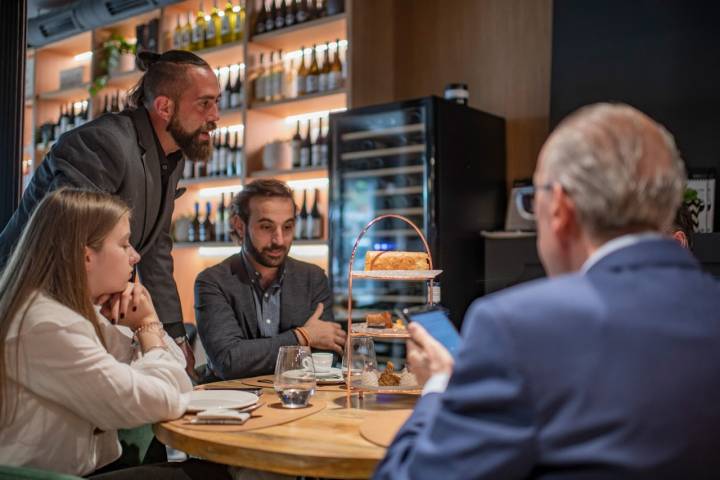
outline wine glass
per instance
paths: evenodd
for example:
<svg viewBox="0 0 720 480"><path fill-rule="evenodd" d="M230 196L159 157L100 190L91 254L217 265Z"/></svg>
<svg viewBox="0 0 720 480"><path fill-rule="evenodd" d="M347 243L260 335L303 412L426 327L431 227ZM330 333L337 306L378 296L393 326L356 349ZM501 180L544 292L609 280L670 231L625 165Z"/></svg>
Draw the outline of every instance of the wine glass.
<svg viewBox="0 0 720 480"><path fill-rule="evenodd" d="M276 362L274 384L274 388L285 408L302 408L307 406L310 398L315 392L316 384L314 367L310 347L304 346L282 346L279 350Z"/></svg>
<svg viewBox="0 0 720 480"><path fill-rule="evenodd" d="M347 341L342 361L342 367L343 375L347 376L348 368L348 353L351 348L351 366L351 376L358 380L364 372L376 370L377 366L376 354L372 337L349 337Z"/></svg>

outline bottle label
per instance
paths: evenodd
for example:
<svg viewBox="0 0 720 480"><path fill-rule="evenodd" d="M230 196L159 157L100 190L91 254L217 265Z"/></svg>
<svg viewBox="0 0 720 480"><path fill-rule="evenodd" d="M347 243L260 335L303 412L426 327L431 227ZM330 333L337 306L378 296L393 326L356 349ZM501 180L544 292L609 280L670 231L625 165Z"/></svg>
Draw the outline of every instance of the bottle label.
<svg viewBox="0 0 720 480"><path fill-rule="evenodd" d="M311 238L314 239L318 239L321 237L322 219L319 217L313 217L312 226L312 234Z"/></svg>
<svg viewBox="0 0 720 480"><path fill-rule="evenodd" d="M304 227L302 219L299 215L296 219L295 230L295 239L299 239L303 238L304 231Z"/></svg>
<svg viewBox="0 0 720 480"><path fill-rule="evenodd" d="M284 27L285 25L285 17L281 15L280 15L275 18L275 27L276 29L280 29Z"/></svg>
<svg viewBox="0 0 720 480"><path fill-rule="evenodd" d="M307 14L304 10L300 10L297 14L297 19L298 23L300 23L305 22L308 18Z"/></svg>
<svg viewBox="0 0 720 480"><path fill-rule="evenodd" d="M231 94L226 91L222 93L220 101L220 108L221 110L225 110L229 108L230 104Z"/></svg>
<svg viewBox="0 0 720 480"><path fill-rule="evenodd" d="M308 93L313 93L318 91L318 76L316 75L308 75L306 78L306 87L305 92Z"/></svg>
<svg viewBox="0 0 720 480"><path fill-rule="evenodd" d="M227 35L231 33L231 28L230 21L229 17L226 15L222 17L221 24L221 35L223 36Z"/></svg>
<svg viewBox="0 0 720 480"><path fill-rule="evenodd" d="M181 43L182 41L180 48L189 48L189 45L191 41L192 32L190 31L184 31L181 38Z"/></svg>
<svg viewBox="0 0 720 480"><path fill-rule="evenodd" d="M266 31L270 31L273 30L274 26L274 20L270 18L268 18L265 23L265 29Z"/></svg>
<svg viewBox="0 0 720 480"><path fill-rule="evenodd" d="M300 95L304 94L306 91L306 78L308 77L298 75L296 79L296 86L297 94Z"/></svg>
<svg viewBox="0 0 720 480"><path fill-rule="evenodd" d="M235 175L240 176L243 174L243 154L242 149L238 148L236 151L235 158Z"/></svg>
<svg viewBox="0 0 720 480"><path fill-rule="evenodd" d="M300 167L306 167L310 166L310 149L306 147L300 149Z"/></svg>
<svg viewBox="0 0 720 480"><path fill-rule="evenodd" d="M263 100L265 95L265 77L263 76L259 76L261 77L257 77L255 84L255 98L258 100Z"/></svg>
<svg viewBox="0 0 720 480"><path fill-rule="evenodd" d="M292 13L288 13L285 18L285 24L288 26L290 26L294 24L295 22L295 18L293 14Z"/></svg>
<svg viewBox="0 0 720 480"><path fill-rule="evenodd" d="M183 174L183 178L188 179L188 178L192 178L194 171L194 162L186 159L184 165Z"/></svg>
<svg viewBox="0 0 720 480"><path fill-rule="evenodd" d="M291 140L292 167L299 167L301 164L301 145L299 140Z"/></svg>
<svg viewBox="0 0 720 480"><path fill-rule="evenodd" d="M237 14L236 19L236 21L234 27L234 33L239 33L243 31L243 22L240 14ZM239 37L238 40L240 39Z"/></svg>
<svg viewBox="0 0 720 480"><path fill-rule="evenodd" d="M274 97L278 97L282 96L283 73L284 72L280 71L275 73L273 77L273 81L272 96Z"/></svg>
<svg viewBox="0 0 720 480"><path fill-rule="evenodd" d="M341 72L336 71L332 71L328 74L327 81L327 90L334 90L342 87L342 76Z"/></svg>
<svg viewBox="0 0 720 480"><path fill-rule="evenodd" d="M197 43L201 41L202 37L202 30L200 26L195 26L192 30L192 41L193 43Z"/></svg>
<svg viewBox="0 0 720 480"><path fill-rule="evenodd" d="M212 19L207 24L206 35L206 39L210 40L214 39L216 34L215 25Z"/></svg>
<svg viewBox="0 0 720 480"><path fill-rule="evenodd" d="M305 221L304 230L305 230L304 234L304 238L309 239L313 239L313 233L314 229L313 225L314 223L314 219L310 216L309 215Z"/></svg>
<svg viewBox="0 0 720 480"><path fill-rule="evenodd" d="M239 93L235 92L233 92L230 96L230 108L235 108L239 107L240 103L240 99L241 97Z"/></svg>
<svg viewBox="0 0 720 480"><path fill-rule="evenodd" d="M322 92L328 90L328 75L326 74L320 74L318 78L318 90Z"/></svg>
<svg viewBox="0 0 720 480"><path fill-rule="evenodd" d="M325 143L321 145L320 150L320 158L318 162L318 165L324 166L328 164L328 147Z"/></svg>
<svg viewBox="0 0 720 480"><path fill-rule="evenodd" d="M311 156L312 166L318 166L321 158L321 150L320 145L316 144L312 146L312 154Z"/></svg>
<svg viewBox="0 0 720 480"><path fill-rule="evenodd" d="M174 49L178 49L182 48L182 41L183 35L181 31L175 32L175 33L173 37L173 47Z"/></svg>

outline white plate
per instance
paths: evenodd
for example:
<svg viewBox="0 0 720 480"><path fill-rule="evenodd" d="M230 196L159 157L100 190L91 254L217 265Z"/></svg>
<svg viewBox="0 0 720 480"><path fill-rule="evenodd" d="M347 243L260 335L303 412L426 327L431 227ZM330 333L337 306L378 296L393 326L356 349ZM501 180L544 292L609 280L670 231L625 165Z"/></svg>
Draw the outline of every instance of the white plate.
<svg viewBox="0 0 720 480"><path fill-rule="evenodd" d="M315 374L317 378L321 378L340 377L342 378L342 372L340 368L332 368L331 366L331 368L324 372L320 372L316 371Z"/></svg>
<svg viewBox="0 0 720 480"><path fill-rule="evenodd" d="M196 390L189 393L190 399L187 409L188 412L195 412L209 409L222 408L234 409L247 407L258 402L258 396L249 392L226 390Z"/></svg>

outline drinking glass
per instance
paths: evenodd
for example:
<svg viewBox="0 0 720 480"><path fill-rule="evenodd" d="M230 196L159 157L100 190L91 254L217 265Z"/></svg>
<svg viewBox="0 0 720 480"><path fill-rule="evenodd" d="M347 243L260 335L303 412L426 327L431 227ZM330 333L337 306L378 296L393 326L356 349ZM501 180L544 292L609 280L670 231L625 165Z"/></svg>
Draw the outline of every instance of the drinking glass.
<svg viewBox="0 0 720 480"><path fill-rule="evenodd" d="M310 348L306 346L282 346L279 351L276 362L274 384L274 388L285 408L302 408L307 406L310 398L314 394L316 386L314 367Z"/></svg>
<svg viewBox="0 0 720 480"><path fill-rule="evenodd" d="M351 348L351 375L359 379L363 372L376 370L377 364L374 343L372 337L349 337L347 341L342 361L342 367L343 375L347 376L348 366L348 352Z"/></svg>

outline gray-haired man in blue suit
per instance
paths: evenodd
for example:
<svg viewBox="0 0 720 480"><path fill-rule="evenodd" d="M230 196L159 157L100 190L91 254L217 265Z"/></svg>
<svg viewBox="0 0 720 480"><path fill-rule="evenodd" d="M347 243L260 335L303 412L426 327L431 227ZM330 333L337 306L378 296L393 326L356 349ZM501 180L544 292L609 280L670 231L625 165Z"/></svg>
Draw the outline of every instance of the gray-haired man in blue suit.
<svg viewBox="0 0 720 480"><path fill-rule="evenodd" d="M673 139L663 127L630 106L599 104L581 109L561 123L542 148L534 177L538 251L550 279L535 281L478 300L467 311L463 328L463 344L456 360L422 328L412 324L408 361L426 388L411 418L401 429L375 473L377 479L606 479L716 478L720 477L720 291L716 281L704 273L689 252L660 233L668 230L683 194L685 171Z"/></svg>

